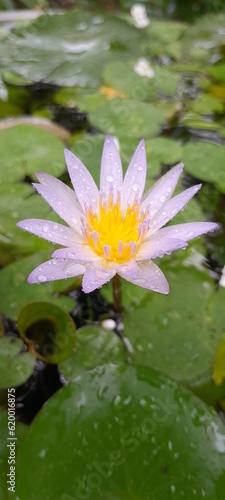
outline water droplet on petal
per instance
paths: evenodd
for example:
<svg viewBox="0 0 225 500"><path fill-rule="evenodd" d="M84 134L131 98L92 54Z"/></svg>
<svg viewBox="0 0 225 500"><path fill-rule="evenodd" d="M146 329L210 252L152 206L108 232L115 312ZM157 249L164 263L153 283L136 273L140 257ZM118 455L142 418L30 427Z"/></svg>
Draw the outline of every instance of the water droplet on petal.
<svg viewBox="0 0 225 500"><path fill-rule="evenodd" d="M140 185L138 183L134 183L136 184L133 184L132 189L135 193L136 192L140 189Z"/></svg>
<svg viewBox="0 0 225 500"><path fill-rule="evenodd" d="M165 196L161 196L160 198L160 202L163 202L161 203L165 202L166 199Z"/></svg>
<svg viewBox="0 0 225 500"><path fill-rule="evenodd" d="M43 224L42 228L43 232L47 232L46 233L49 231L49 227L48 224Z"/></svg>
<svg viewBox="0 0 225 500"><path fill-rule="evenodd" d="M109 183L113 182L114 178L112 175L107 175L106 178L107 182L111 182Z"/></svg>
<svg viewBox="0 0 225 500"><path fill-rule="evenodd" d="M142 165L138 165L137 169L138 171L142 171L143 169Z"/></svg>
<svg viewBox="0 0 225 500"><path fill-rule="evenodd" d="M37 276L37 281L40 282L46 282L47 281L47 277L45 275L41 275L41 274Z"/></svg>
<svg viewBox="0 0 225 500"><path fill-rule="evenodd" d="M193 231L189 231L188 233L188 237L190 237L194 236L195 232Z"/></svg>

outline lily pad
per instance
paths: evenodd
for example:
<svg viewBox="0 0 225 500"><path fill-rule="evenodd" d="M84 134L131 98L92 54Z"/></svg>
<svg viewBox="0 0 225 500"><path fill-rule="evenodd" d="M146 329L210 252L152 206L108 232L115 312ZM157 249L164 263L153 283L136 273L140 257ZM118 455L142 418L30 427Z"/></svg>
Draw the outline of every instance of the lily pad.
<svg viewBox="0 0 225 500"><path fill-rule="evenodd" d="M124 314L125 335L131 343L133 352L130 356L133 362L155 367L175 379L190 383L194 379L203 375L212 369L215 351L224 331L224 306L225 290L215 291L213 282L206 272L200 271L191 266L186 268L171 260L164 259L162 267L167 277L171 290L169 296L163 296L151 292L147 292L137 307L129 307ZM125 282L123 286L131 288L130 294L135 295L135 286Z"/></svg>
<svg viewBox="0 0 225 500"><path fill-rule="evenodd" d="M85 371L107 363L120 364L125 361L125 350L121 341L115 332L105 330L101 328L93 326L86 326L81 328L77 332L77 343L75 348L73 354L60 364L60 369L67 380L71 381Z"/></svg>
<svg viewBox="0 0 225 500"><path fill-rule="evenodd" d="M9 128L0 130L0 153L1 157L0 182L11 182L21 180L27 175L33 175L35 171L44 171L50 173L55 176L61 175L65 169L65 164L63 154L63 143L52 134L47 131L31 125L19 125Z"/></svg>
<svg viewBox="0 0 225 500"><path fill-rule="evenodd" d="M225 156L225 147L215 144L207 142L197 141L192 143L186 144L183 149L183 159L185 163L185 167L187 172L191 174L195 177L203 181L214 183L218 189L224 192L225 178L224 160Z"/></svg>
<svg viewBox="0 0 225 500"><path fill-rule="evenodd" d="M8 337L4 337L0 339L0 367L1 373L0 388L16 387L23 384L31 375L33 371L35 364L35 358L28 352L21 352L23 345L22 340L16 338Z"/></svg>
<svg viewBox="0 0 225 500"><path fill-rule="evenodd" d="M66 500L86 498L92 500L118 499L127 498L160 500L174 496L178 498L192 498L193 494L198 498L206 496L209 500L222 500L224 496L225 464L225 436L224 427L216 413L188 391L172 382L159 373L149 368L138 366L103 366L84 374L75 383L70 383L49 400L31 425L17 453L17 497L32 500L60 498ZM34 488L33 484L39 484L38 488Z"/></svg>
<svg viewBox="0 0 225 500"><path fill-rule="evenodd" d="M107 102L96 110L89 113L89 120L92 126L105 133L108 133L114 135L123 135L128 137L143 138L151 137L158 134L166 120L162 112L152 105L151 104L129 99L113 99Z"/></svg>
<svg viewBox="0 0 225 500"><path fill-rule="evenodd" d="M32 345L37 354L41 356L46 361L53 364L61 362L70 356L75 344L76 338L76 329L73 319L64 310L55 304L48 302L39 301L26 304L19 312L18 321L18 329L22 337L28 345Z"/></svg>
<svg viewBox="0 0 225 500"><path fill-rule="evenodd" d="M55 287L54 282L47 283L44 285L35 284L31 285L26 282L26 280L30 272L44 261L49 259L50 257L49 253L41 251L37 254L24 258L7 266L0 271L1 288L0 291L0 311L10 318L16 320L20 309L29 302L38 300L49 301L58 305L68 312L72 310L74 306L74 301L69 297L54 293ZM70 283L65 283L65 289L75 281L70 278Z"/></svg>
<svg viewBox="0 0 225 500"><path fill-rule="evenodd" d="M126 57L128 52L137 53L140 42L140 32L124 20L108 14L93 14L83 11L71 10L63 14L47 15L41 16L35 21L16 29L8 38L1 43L0 54L3 67L25 78L27 82L34 82L43 81L53 83L62 86L72 86L76 85L96 87L100 82L102 68L105 63L122 54Z"/></svg>

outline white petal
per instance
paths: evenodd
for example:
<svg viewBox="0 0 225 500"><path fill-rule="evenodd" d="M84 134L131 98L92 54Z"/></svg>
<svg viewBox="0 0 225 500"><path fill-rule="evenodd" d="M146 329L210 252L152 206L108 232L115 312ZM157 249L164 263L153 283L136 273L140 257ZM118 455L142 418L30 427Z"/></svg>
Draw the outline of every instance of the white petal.
<svg viewBox="0 0 225 500"><path fill-rule="evenodd" d="M160 212L162 207L171 197L178 181L180 175L181 175L184 166L182 163L174 167L156 182L148 191L144 196L142 204L143 209L149 208L150 219L158 212Z"/></svg>
<svg viewBox="0 0 225 500"><path fill-rule="evenodd" d="M125 264L118 266L117 271L118 274L127 280L134 279L136 279L138 275L138 266L136 262L135 261L131 261L126 264Z"/></svg>
<svg viewBox="0 0 225 500"><path fill-rule="evenodd" d="M24 230L43 238L53 243L60 244L64 246L72 246L77 243L83 244L83 239L72 229L60 224L50 221L39 219L28 219L18 222L17 226Z"/></svg>
<svg viewBox="0 0 225 500"><path fill-rule="evenodd" d="M84 209L88 206L92 206L97 209L99 197L99 192L95 183L90 173L79 159L72 153L68 150L65 149L65 157L69 174L75 191L78 199L80 203Z"/></svg>
<svg viewBox="0 0 225 500"><path fill-rule="evenodd" d="M77 264L72 260L66 259L67 260L61 259L52 259L45 262L32 271L27 280L29 284L30 283L38 283L58 280L78 276L84 274L85 268L83 265Z"/></svg>
<svg viewBox="0 0 225 500"><path fill-rule="evenodd" d="M94 260L98 260L101 259L89 246L84 244L80 245L78 244L74 244L72 248L61 248L54 251L52 255L53 258L68 259L72 259L76 261L85 262L90 262Z"/></svg>
<svg viewBox="0 0 225 500"><path fill-rule="evenodd" d="M103 195L103 199L107 198L110 191L113 195L115 202L116 200L118 191L121 187L123 178L122 170L122 166L120 156L118 150L114 141L110 136L107 136L104 145L103 149L101 165L100 186L100 190Z"/></svg>
<svg viewBox="0 0 225 500"><path fill-rule="evenodd" d="M116 270L113 268L106 268L97 264L93 264L88 267L83 277L82 285L84 293L89 293L99 288L104 284L111 280L116 273Z"/></svg>
<svg viewBox="0 0 225 500"><path fill-rule="evenodd" d="M186 242L180 239L173 238L172 235L168 238L159 236L159 232L157 232L157 236L151 238L147 241L143 242L138 251L136 258L136 260L145 260L154 259L158 257L162 258L165 254L169 254L173 251L179 249L183 249L187 246Z"/></svg>
<svg viewBox="0 0 225 500"><path fill-rule="evenodd" d="M219 225L215 223L207 222L191 222L189 223L179 224L170 226L160 229L157 233L159 237L164 237L173 238L171 237L179 238L185 241L188 241L201 235L208 232L214 231L219 229Z"/></svg>
<svg viewBox="0 0 225 500"><path fill-rule="evenodd" d="M33 183L34 186L38 192L58 215L66 222L77 231L81 234L81 219L83 215L81 211L81 207L77 199L75 192L64 183L55 178L50 175L41 173L37 173L36 175L41 184Z"/></svg>
<svg viewBox="0 0 225 500"><path fill-rule="evenodd" d="M144 262L143 261L138 263L138 274L137 278L127 278L127 280L141 287L160 293L165 294L169 294L169 285L163 273L159 268L153 261L149 260Z"/></svg>
<svg viewBox="0 0 225 500"><path fill-rule="evenodd" d="M144 140L141 140L132 158L129 166L126 173L122 187L121 195L122 201L122 209L125 209L127 205L132 205L135 198L141 199L145 185L146 177L146 154Z"/></svg>
<svg viewBox="0 0 225 500"><path fill-rule="evenodd" d="M150 223L150 228L147 236L154 233L163 226L170 220L180 211L182 210L194 195L198 192L202 185L200 184L190 188L186 190L174 197L165 204L162 209L153 219Z"/></svg>

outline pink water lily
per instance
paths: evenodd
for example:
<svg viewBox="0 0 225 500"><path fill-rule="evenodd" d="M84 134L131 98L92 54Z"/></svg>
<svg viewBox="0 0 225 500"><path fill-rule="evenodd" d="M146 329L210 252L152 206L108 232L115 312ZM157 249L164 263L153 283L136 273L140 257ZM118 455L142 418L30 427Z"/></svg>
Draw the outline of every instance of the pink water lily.
<svg viewBox="0 0 225 500"><path fill-rule="evenodd" d="M99 191L90 173L79 159L69 151L65 149L65 157L68 170L74 190L69 187L56 178L46 173L36 173L39 184L34 184L37 191L68 226L53 222L39 219L28 219L17 223L20 228L64 247L54 251L50 260L42 264L32 271L28 278L28 283L39 283L83 275L83 290L87 293L99 288L117 274L129 281L145 288L164 294L169 293L169 285L163 273L153 260L178 249L185 248L188 241L202 234L217 229L218 224L207 222L192 222L164 227L189 201L200 190L201 184L189 188L172 198L173 192L183 168L183 164L178 164L167 173L143 196L146 178L146 155L144 141L140 142L133 156L123 180L121 158L112 137L106 137L102 157Z"/></svg>

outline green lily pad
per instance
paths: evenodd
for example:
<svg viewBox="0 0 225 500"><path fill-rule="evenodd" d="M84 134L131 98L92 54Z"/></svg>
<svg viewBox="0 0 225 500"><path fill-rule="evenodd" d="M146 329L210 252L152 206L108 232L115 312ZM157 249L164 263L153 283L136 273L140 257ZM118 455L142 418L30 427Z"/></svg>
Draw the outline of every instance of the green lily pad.
<svg viewBox="0 0 225 500"><path fill-rule="evenodd" d="M0 289L0 308L1 312L10 318L16 320L20 309L28 303L32 301L48 301L57 304L68 312L72 310L75 304L72 299L55 292L55 286L54 282L47 283L43 286L38 284L29 284L25 281L32 270L50 257L49 253L43 251L20 260L9 265L0 271L1 288ZM71 284L76 282L71 278L69 283L64 284L66 290Z"/></svg>
<svg viewBox="0 0 225 500"><path fill-rule="evenodd" d="M172 382L159 373L149 368L138 366L103 366L82 375L78 381L69 384L57 393L49 400L31 425L17 453L17 497L37 500L41 498L70 500L83 498L104 500L108 498L121 499L135 498L135 500L148 499L160 500L164 498L192 498L193 494L198 498L206 496L209 500L222 500L224 496L225 464L224 450L225 446L225 436L224 427L216 413L188 391ZM38 484L38 488L34 488L33 484Z"/></svg>
<svg viewBox="0 0 225 500"><path fill-rule="evenodd" d="M50 16L44 15L11 33L9 37L1 43L0 55L5 72L9 70L25 78L29 82L45 81L62 86L72 86L79 85L83 87L88 86L95 87L99 85L103 65L110 60L122 55L126 57L129 52L134 54L138 53L141 35L139 31L122 19L108 14L93 14L83 11L71 10L62 14L57 14Z"/></svg>
<svg viewBox="0 0 225 500"><path fill-rule="evenodd" d="M224 107L223 103L218 98L205 94L201 94L197 100L191 100L189 108L195 112L198 113L205 115L211 115L215 113L223 113Z"/></svg>
<svg viewBox="0 0 225 500"><path fill-rule="evenodd" d="M154 76L151 78L137 74L135 70L136 61L127 61L129 62L120 61L116 61L105 66L103 73L103 79L106 84L116 88L117 89L124 92L126 97L133 99L142 101L148 100L152 100L156 94L172 95L177 92L177 80L173 74L167 69L160 67L150 63L150 67L154 72Z"/></svg>
<svg viewBox="0 0 225 500"><path fill-rule="evenodd" d="M164 21L153 19L147 29L150 36L150 40L156 40L163 44L167 45L168 44L174 42L182 36L188 26L185 23L177 22L171 22L163 20Z"/></svg>
<svg viewBox="0 0 225 500"><path fill-rule="evenodd" d="M35 358L28 352L21 352L23 347L23 343L20 339L9 337L4 337L0 339L0 365L1 375L0 388L5 388L18 386L23 384L31 375L33 371L35 364Z"/></svg>
<svg viewBox="0 0 225 500"><path fill-rule="evenodd" d="M20 311L18 317L18 329L23 339L27 342L32 344L36 352L49 363L58 363L70 356L75 344L76 338L76 328L71 316L58 306L49 302L38 301L26 304Z"/></svg>
<svg viewBox="0 0 225 500"><path fill-rule="evenodd" d="M77 332L77 343L75 348L73 354L60 364L60 369L67 380L71 381L85 371L107 363L120 364L125 361L125 350L121 341L116 333L94 326L86 326L81 328Z"/></svg>
<svg viewBox="0 0 225 500"><path fill-rule="evenodd" d="M51 133L47 131L31 125L19 125L0 130L0 154L2 159L0 173L0 182L11 182L21 180L27 175L33 175L37 171L44 171L50 173L55 176L61 175L65 169L65 164L63 154L63 143Z"/></svg>
<svg viewBox="0 0 225 500"><path fill-rule="evenodd" d="M92 126L105 133L130 137L141 138L147 138L157 135L160 131L162 126L166 121L163 113L151 104L129 99L113 99L107 102L96 110L89 113L89 120Z"/></svg>
<svg viewBox="0 0 225 500"><path fill-rule="evenodd" d="M224 157L225 159L225 147L207 142L198 141L184 145L183 152L183 160L185 163L185 168L187 172L191 174L195 177L203 181L211 182L215 184L219 190L224 190L225 180Z"/></svg>
<svg viewBox="0 0 225 500"><path fill-rule="evenodd" d="M191 266L187 268L179 266L176 261L164 259L163 265L159 265L164 270L170 285L170 294L166 296L146 291L145 295L137 307L130 306L124 313L125 334L131 343L134 352L130 355L134 362L154 367L176 379L190 383L194 379L199 378L212 369L215 351L223 333L225 316L224 311L225 290L215 291L213 282L206 272L200 271ZM135 286L125 282L123 286L131 288L130 294L135 296Z"/></svg>

